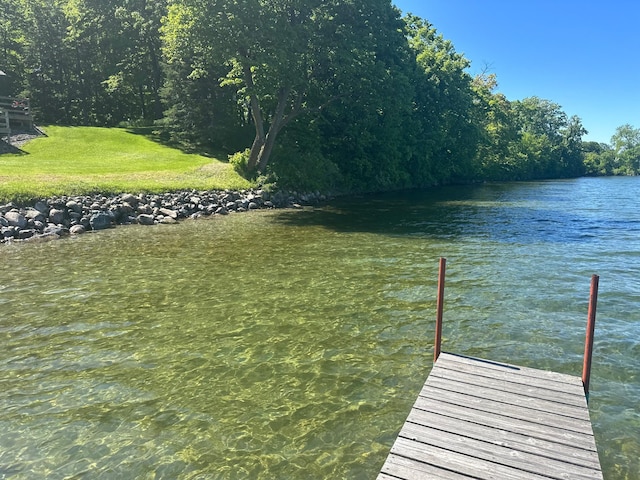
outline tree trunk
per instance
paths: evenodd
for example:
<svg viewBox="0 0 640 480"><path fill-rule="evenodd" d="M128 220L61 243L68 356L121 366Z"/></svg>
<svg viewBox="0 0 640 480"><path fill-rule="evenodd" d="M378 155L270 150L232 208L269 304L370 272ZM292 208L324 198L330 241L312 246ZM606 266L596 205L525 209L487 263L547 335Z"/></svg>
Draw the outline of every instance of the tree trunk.
<svg viewBox="0 0 640 480"><path fill-rule="evenodd" d="M153 92L153 120L162 118L163 113L161 96L160 95L160 90L162 83L162 79L163 77L159 59L157 53L161 50L153 39L146 38L147 47L151 63L152 75L152 79L151 83Z"/></svg>
<svg viewBox="0 0 640 480"><path fill-rule="evenodd" d="M250 93L250 107L255 129L255 137L250 152L250 154L247 165L247 170L251 172L255 171L257 167L262 149L265 143L265 138L264 123L257 96L253 90L255 88L251 71L249 64L248 63L243 66L245 81Z"/></svg>
<svg viewBox="0 0 640 480"><path fill-rule="evenodd" d="M257 171L262 172L264 171L269 161L275 142L277 135L286 122L284 113L288 100L289 94L291 90L289 86L285 88L281 88L278 94L278 103L274 117L269 129L263 146L259 155Z"/></svg>
<svg viewBox="0 0 640 480"><path fill-rule="evenodd" d="M140 104L141 111L140 112L142 119L147 119L147 114L146 103L145 99L144 88L142 84L138 84L138 93Z"/></svg>
<svg viewBox="0 0 640 480"><path fill-rule="evenodd" d="M257 99L255 95L251 95L251 109L255 127L255 137L251 148L247 166L248 172L254 172L257 168L261 153L266 141L264 130L264 126Z"/></svg>
<svg viewBox="0 0 640 480"><path fill-rule="evenodd" d="M290 100L290 95L292 90L289 86L280 88L278 92L278 101L276 110L270 124L267 132L265 134L264 120L260 108L259 100L255 92L255 87L249 61L243 66L245 83L249 91L251 112L255 127L255 137L250 152L249 158L247 164L247 171L251 173L264 172L269 160L274 147L277 136L283 127L299 114L303 96L299 96L289 113L285 116L285 111Z"/></svg>

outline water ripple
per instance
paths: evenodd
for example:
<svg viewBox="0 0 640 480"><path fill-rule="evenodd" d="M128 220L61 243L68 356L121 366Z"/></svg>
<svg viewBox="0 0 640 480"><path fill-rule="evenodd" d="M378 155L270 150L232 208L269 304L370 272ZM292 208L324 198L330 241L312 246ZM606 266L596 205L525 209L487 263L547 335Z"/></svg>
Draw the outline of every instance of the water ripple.
<svg viewBox="0 0 640 480"><path fill-rule="evenodd" d="M174 478L179 479L374 478L431 365L437 257L449 258L445 307L444 346L450 351L580 375L590 275L598 272L601 286L590 407L606 479L629 479L640 470L640 419L638 415L640 335L640 213L636 207L638 179L619 178L457 187L341 201L321 209L250 213L171 226L121 228L67 241L7 246L0 250L0 261L12 267L0 273L0 369L0 477L16 479L45 478Z"/></svg>

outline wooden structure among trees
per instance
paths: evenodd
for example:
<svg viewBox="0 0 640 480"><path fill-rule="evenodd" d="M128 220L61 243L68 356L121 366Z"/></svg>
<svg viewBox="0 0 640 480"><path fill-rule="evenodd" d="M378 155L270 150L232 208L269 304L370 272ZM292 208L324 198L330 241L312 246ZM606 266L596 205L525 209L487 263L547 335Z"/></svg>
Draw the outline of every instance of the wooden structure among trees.
<svg viewBox="0 0 640 480"><path fill-rule="evenodd" d="M420 479L568 479L603 479L602 473L589 415L587 402L598 277L593 276L583 374L583 378L447 353L440 354L441 311L444 264L442 258L438 299L438 320L434 366L404 424L379 475L377 480Z"/></svg>
<svg viewBox="0 0 640 480"><path fill-rule="evenodd" d="M12 131L18 127L25 130L33 130L33 121L30 112L30 104L29 99L24 99L0 96L0 136L10 136Z"/></svg>
<svg viewBox="0 0 640 480"><path fill-rule="evenodd" d="M1 109L0 110L0 138L4 136L9 136L11 131L10 129L10 125L9 120L8 111Z"/></svg>

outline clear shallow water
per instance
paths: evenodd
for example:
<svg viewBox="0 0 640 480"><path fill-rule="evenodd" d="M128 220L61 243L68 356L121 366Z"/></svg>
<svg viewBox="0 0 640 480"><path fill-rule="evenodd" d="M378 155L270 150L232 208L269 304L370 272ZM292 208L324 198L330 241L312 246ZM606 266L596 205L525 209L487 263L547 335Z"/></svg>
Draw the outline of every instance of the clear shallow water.
<svg viewBox="0 0 640 480"><path fill-rule="evenodd" d="M126 227L58 242L4 246L0 250L0 457L0 478L259 478L374 478L431 367L438 256L448 257L444 336L444 350L580 375L590 277L594 272L601 276L590 407L606 479L640 478L640 211L637 207L640 178L611 178L454 188L345 200L320 209L252 213L159 227Z"/></svg>

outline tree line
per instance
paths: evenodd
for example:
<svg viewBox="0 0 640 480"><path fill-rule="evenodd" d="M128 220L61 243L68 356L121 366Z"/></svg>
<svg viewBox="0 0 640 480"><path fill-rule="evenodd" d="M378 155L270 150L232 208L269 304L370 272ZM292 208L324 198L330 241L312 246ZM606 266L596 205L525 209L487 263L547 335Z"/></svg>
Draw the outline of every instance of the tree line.
<svg viewBox="0 0 640 480"><path fill-rule="evenodd" d="M616 174L636 174L640 168L640 131L628 125L619 128L610 145L581 141L586 132L578 116L569 117L556 102L535 97L512 101L498 92L495 74L470 75L468 60L425 19L402 14L387 0L3 0L0 10L0 67L7 75L0 86L6 94L30 97L34 116L40 124L97 125L152 125L188 149L226 151L235 167L248 177L262 177L296 189L367 191L419 187L438 184L492 180L518 180Z"/></svg>

